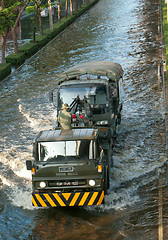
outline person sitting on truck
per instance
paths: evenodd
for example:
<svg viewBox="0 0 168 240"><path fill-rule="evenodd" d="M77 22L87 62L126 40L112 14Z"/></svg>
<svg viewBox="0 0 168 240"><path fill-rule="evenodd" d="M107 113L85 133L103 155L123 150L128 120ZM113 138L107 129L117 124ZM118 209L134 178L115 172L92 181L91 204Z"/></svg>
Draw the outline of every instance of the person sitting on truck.
<svg viewBox="0 0 168 240"><path fill-rule="evenodd" d="M58 116L58 121L63 131L64 130L71 130L72 126L71 128L72 118L72 116L70 112L69 111L69 107L67 103L63 104L61 109L63 110L61 112Z"/></svg>

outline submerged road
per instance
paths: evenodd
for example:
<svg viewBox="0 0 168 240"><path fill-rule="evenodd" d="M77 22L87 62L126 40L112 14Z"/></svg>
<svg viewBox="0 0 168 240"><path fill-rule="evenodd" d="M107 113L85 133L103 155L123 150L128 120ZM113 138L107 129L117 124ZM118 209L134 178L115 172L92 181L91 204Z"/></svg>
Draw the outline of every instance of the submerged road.
<svg viewBox="0 0 168 240"><path fill-rule="evenodd" d="M100 0L97 4L56 38L23 65L4 82L0 84L0 185L0 239L32 239L37 240L58 239L82 239L137 240L163 240L168 238L168 226L167 222L168 210L167 204L168 194L167 165L166 111L165 88L163 80L160 74L160 62L162 58L162 48L160 18L160 0ZM55 86L57 74L79 62L93 61L95 60L108 60L120 63L125 71L124 78L125 99L122 114L122 122L118 130L117 139L114 149L114 166L112 170L111 184L105 205L98 207L34 209L31 205L31 177L25 166L25 161L32 159L32 143L37 133L41 130L51 128L55 122L55 109L48 101L48 92Z"/></svg>

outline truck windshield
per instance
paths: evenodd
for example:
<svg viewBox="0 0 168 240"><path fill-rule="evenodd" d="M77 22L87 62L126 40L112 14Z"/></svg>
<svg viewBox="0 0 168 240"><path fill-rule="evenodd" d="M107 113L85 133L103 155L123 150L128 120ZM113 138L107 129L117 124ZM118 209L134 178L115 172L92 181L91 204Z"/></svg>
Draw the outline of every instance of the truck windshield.
<svg viewBox="0 0 168 240"><path fill-rule="evenodd" d="M59 91L58 107L61 108L61 107L63 103L67 103L70 107L73 100L79 96L80 97L80 101L83 101L85 104L88 103L92 109L98 106L104 106L105 109L108 105L107 94L105 85L100 84L97 86L91 86L73 87L61 87Z"/></svg>
<svg viewBox="0 0 168 240"><path fill-rule="evenodd" d="M49 161L60 160L76 158L89 159L95 159L98 155L98 147L95 141L91 140L82 140L78 141L67 141L47 142L42 142L38 144L39 157L39 161Z"/></svg>

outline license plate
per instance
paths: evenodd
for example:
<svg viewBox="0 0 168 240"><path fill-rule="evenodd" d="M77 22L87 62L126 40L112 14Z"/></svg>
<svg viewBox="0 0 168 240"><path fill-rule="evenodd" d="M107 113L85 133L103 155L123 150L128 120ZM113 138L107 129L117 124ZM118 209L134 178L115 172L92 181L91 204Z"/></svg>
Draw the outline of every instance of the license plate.
<svg viewBox="0 0 168 240"><path fill-rule="evenodd" d="M59 167L59 172L73 172L73 167Z"/></svg>

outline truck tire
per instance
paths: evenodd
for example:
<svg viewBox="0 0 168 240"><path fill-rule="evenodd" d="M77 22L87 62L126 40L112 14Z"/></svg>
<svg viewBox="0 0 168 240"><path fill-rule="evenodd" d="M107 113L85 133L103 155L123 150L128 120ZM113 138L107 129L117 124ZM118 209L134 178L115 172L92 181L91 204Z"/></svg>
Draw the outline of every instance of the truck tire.
<svg viewBox="0 0 168 240"><path fill-rule="evenodd" d="M120 112L117 116L117 125L120 125L121 123L121 116Z"/></svg>
<svg viewBox="0 0 168 240"><path fill-rule="evenodd" d="M106 165L104 168L104 194L107 195L107 191L109 188L109 167Z"/></svg>

